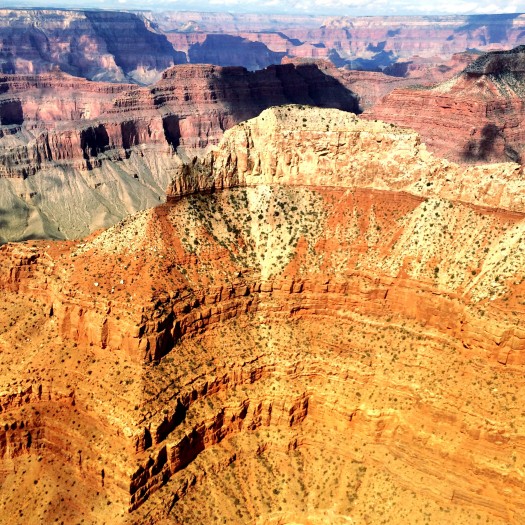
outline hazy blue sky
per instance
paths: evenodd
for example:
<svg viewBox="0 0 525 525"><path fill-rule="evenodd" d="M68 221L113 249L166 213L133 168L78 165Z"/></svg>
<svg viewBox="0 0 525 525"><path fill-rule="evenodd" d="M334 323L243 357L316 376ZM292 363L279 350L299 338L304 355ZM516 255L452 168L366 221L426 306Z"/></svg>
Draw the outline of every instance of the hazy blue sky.
<svg viewBox="0 0 525 525"><path fill-rule="evenodd" d="M458 0L454 1L410 0L291 0L287 1L277 0L198 0L192 1L176 0L14 0L0 0L0 6L41 7L90 7L124 9L189 10L244 12L271 12L275 13L360 16L365 15L428 14L468 14L525 12L525 0Z"/></svg>

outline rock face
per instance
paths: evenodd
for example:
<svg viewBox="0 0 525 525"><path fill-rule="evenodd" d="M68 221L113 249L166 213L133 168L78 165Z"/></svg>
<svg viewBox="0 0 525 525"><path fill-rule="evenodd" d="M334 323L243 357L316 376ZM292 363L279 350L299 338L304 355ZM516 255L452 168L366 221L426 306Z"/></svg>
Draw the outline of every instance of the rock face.
<svg viewBox="0 0 525 525"><path fill-rule="evenodd" d="M525 88L525 46L520 46L511 51L489 53L480 57L465 68L463 72L452 79L431 89L396 89L368 112L366 117L380 119L418 130L431 150L454 161L467 162L522 161L524 137L523 121Z"/></svg>
<svg viewBox="0 0 525 525"><path fill-rule="evenodd" d="M217 144L225 130L243 120L256 116L267 107L291 102L339 108L348 111L358 111L357 98L339 82L312 64L298 65L289 64L249 73L245 68L190 65L175 66L164 73L161 80L147 89L130 85L89 82L56 72L41 76L7 75L0 79L0 181L1 188L0 209L5 212L5 220L1 227L0 239L17 239L37 236L54 237L78 237L98 228L112 224L130 213L158 204L163 197L173 169L181 163L178 154L192 156L210 145Z"/></svg>
<svg viewBox="0 0 525 525"><path fill-rule="evenodd" d="M205 37L209 34L223 33L263 43L270 51L286 53L286 57L319 58L329 58L338 66L349 65L352 69L379 70L400 62L412 61L414 57L425 58L441 57L447 61L454 53L461 53L469 49L489 50L510 48L524 42L525 16L518 14L458 16L340 17L335 18L294 16L236 15L217 13L182 13L152 13L147 15L167 34L172 42L180 39L182 46L175 49L186 50L182 42L186 35Z"/></svg>
<svg viewBox="0 0 525 525"><path fill-rule="evenodd" d="M29 74L47 72L58 66L63 72L96 80L151 82L158 78L163 70L172 65L186 62L184 54L174 50L165 37L154 30L148 20L131 13L104 11L73 11L57 9L0 9L0 72L14 74Z"/></svg>
<svg viewBox="0 0 525 525"><path fill-rule="evenodd" d="M0 251L0 381L0 467L5 477L0 489L0 520L11 522L160 523L359 523L472 523L472 515L490 524L519 523L524 520L523 425L525 346L525 282L523 275L524 191L522 169L514 164L464 168L431 156L415 134L388 124L367 122L337 110L289 107L271 109L225 133L222 143L205 160L192 162L176 172L167 204L141 213L82 242L36 242L6 245Z"/></svg>
<svg viewBox="0 0 525 525"><path fill-rule="evenodd" d="M339 67L377 71L393 68L393 73L398 75L409 62L437 57L446 61L454 54L470 49L488 50L509 48L525 42L525 17L519 14L498 15L404 17L344 17L332 18L305 16L236 15L220 13L170 12L164 13L143 11L135 13L86 10L71 11L56 9L2 9L0 13L0 71L6 73L33 73L48 72L56 65L67 73L92 79L131 82L146 84L155 82L165 68L178 63L212 63L216 65L238 65L254 70L278 63L283 56L290 58L326 58Z"/></svg>

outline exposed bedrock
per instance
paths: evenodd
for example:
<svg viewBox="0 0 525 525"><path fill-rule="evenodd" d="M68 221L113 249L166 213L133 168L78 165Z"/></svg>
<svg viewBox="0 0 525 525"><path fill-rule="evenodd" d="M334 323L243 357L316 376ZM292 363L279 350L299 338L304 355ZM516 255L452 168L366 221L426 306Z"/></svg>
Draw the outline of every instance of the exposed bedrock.
<svg viewBox="0 0 525 525"><path fill-rule="evenodd" d="M168 204L141 213L82 242L30 242L1 248L0 371L5 388L0 403L0 468L7 473L1 516L21 508L20 524L30 515L48 521L60 517L60 509L46 502L45 489L33 479L51 480L76 503L67 507L70 521L129 523L346 523L415 523L419 521L470 523L474 514L487 523L518 523L524 519L523 391L525 288L520 168L514 164L465 169L428 155L414 134L380 123L365 122L339 111L285 106L270 110L226 133L219 147L205 161L192 163L176 175ZM470 192L452 193L446 177L469 179ZM472 203L480 187L485 189L483 206ZM289 143L297 155L286 160Z"/></svg>
<svg viewBox="0 0 525 525"><path fill-rule="evenodd" d="M521 163L523 159L524 132L523 127L525 46L520 46L511 51L489 53L478 58L452 79L431 88L395 89L366 113L365 117L383 120L412 128L419 132L431 151L457 162L474 163L511 161Z"/></svg>

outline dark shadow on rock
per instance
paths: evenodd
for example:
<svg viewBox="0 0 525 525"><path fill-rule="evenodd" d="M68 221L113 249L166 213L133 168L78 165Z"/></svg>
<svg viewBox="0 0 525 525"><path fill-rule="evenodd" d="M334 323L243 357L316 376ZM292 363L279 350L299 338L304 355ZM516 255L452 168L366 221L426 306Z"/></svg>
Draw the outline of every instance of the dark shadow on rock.
<svg viewBox="0 0 525 525"><path fill-rule="evenodd" d="M83 157L87 160L92 157L96 157L100 153L104 151L109 145L109 137L106 129L103 124L100 124L96 127L91 127L81 131L80 136L81 148L83 152Z"/></svg>
<svg viewBox="0 0 525 525"><path fill-rule="evenodd" d="M271 51L266 45L261 42L255 42L236 36L221 34L209 34L202 43L193 44L188 51L188 55L190 63L209 63L221 66L240 66L252 70L262 69L272 64L279 64L285 53Z"/></svg>
<svg viewBox="0 0 525 525"><path fill-rule="evenodd" d="M411 60L406 62L399 62L388 66L383 69L383 73L390 76L398 77L402 78L406 77L410 67L413 63Z"/></svg>
<svg viewBox="0 0 525 525"><path fill-rule="evenodd" d="M20 100L9 100L0 102L0 125L20 125L24 122L23 110L22 105Z"/></svg>
<svg viewBox="0 0 525 525"><path fill-rule="evenodd" d="M10 216L12 216L12 211L8 211L3 209L0 209L0 229L6 228L9 224L8 220L5 220Z"/></svg>
<svg viewBox="0 0 525 525"><path fill-rule="evenodd" d="M395 56L393 51L387 51L381 50L375 54L372 58L368 59L358 58L354 60L347 61L347 65L350 69L354 70L382 72L386 68L393 65L397 61L397 57Z"/></svg>
<svg viewBox="0 0 525 525"><path fill-rule="evenodd" d="M129 149L133 146L138 145L140 141L138 132L136 124L134 121L129 121L125 122L122 122L121 125L122 145L124 149Z"/></svg>
<svg viewBox="0 0 525 525"><path fill-rule="evenodd" d="M471 161L487 161L495 152L495 146L497 139L502 137L500 128L493 124L486 124L481 131L481 136L479 140L470 140L465 146L463 153L464 160Z"/></svg>
<svg viewBox="0 0 525 525"><path fill-rule="evenodd" d="M98 36L103 39L109 52L114 56L116 64L127 74L140 66L149 69L163 70L175 64L186 63L186 58L184 53L175 50L165 36L149 30L146 26L143 19L132 13L104 11L85 11L84 13Z"/></svg>
<svg viewBox="0 0 525 525"><path fill-rule="evenodd" d="M371 43L370 42L367 46L367 51L369 51L377 54L378 53L383 52L386 46L387 41L382 41L375 45Z"/></svg>
<svg viewBox="0 0 525 525"><path fill-rule="evenodd" d="M335 49L331 49L329 53L328 58L336 67L343 67L347 66L348 62L347 60L343 59Z"/></svg>
<svg viewBox="0 0 525 525"><path fill-rule="evenodd" d="M179 117L173 114L164 116L162 120L163 126L164 135L166 140L171 147L172 147L175 151L180 144L181 134L180 128Z"/></svg>
<svg viewBox="0 0 525 525"><path fill-rule="evenodd" d="M300 104L328 108L333 108L356 113L360 112L358 101L356 95L333 77L320 70L316 64L284 64L270 66L266 69L250 72L240 68L224 68L220 73L218 80L220 84L220 90L228 96L226 100L235 122L239 122L256 116L269 107L288 104Z"/></svg>
<svg viewBox="0 0 525 525"><path fill-rule="evenodd" d="M484 34L480 35L480 43L484 45L495 43L502 43L506 44L508 41L508 34L513 24L513 20L519 16L519 14L512 13L510 14L502 14L476 15L468 16L466 24L457 29L454 33L471 33L480 30L484 30Z"/></svg>
<svg viewBox="0 0 525 525"><path fill-rule="evenodd" d="M504 149L504 153L508 160L512 162L514 162L520 164L522 163L522 159L520 154L515 148L510 145L506 144Z"/></svg>

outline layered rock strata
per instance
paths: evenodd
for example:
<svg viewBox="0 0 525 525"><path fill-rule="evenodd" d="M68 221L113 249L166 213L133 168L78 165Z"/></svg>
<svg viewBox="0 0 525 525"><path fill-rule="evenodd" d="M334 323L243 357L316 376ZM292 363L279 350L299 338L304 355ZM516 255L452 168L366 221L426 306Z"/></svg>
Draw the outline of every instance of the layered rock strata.
<svg viewBox="0 0 525 525"><path fill-rule="evenodd" d="M358 111L357 98L337 80L310 64L298 65L286 64L251 73L243 68L224 68L206 65L198 66L181 65L167 70L160 81L148 88L126 85L88 82L57 72L41 76L4 76L0 81L0 168L2 192L0 211L4 222L0 224L0 241L38 236L63 238L77 237L98 228L112 224L130 213L157 204L162 200L173 169L181 163L178 154L191 156L218 142L224 131L241 121L255 116L269 106L293 102ZM57 92L62 94L57 104ZM27 180L10 180L19 177Z"/></svg>
<svg viewBox="0 0 525 525"><path fill-rule="evenodd" d="M525 83L524 71L525 47L520 46L511 51L489 53L480 57L464 69L461 73L450 80L431 88L395 89L366 113L368 118L380 119L417 130L432 151L455 161L473 163L503 161L522 162L524 137L523 122Z"/></svg>
<svg viewBox="0 0 525 525"><path fill-rule="evenodd" d="M520 14L458 16L386 17L319 17L299 15L290 16L184 12L126 12L93 10L35 9L2 9L0 13L0 71L4 73L42 73L58 66L65 72L91 79L132 82L147 84L157 81L163 69L178 63L213 63L217 65L237 65L255 69L279 62L281 57L328 58L338 66L348 65L353 69L380 71L397 63L411 61L416 57L449 59L452 55L470 49L488 50L509 48L524 43L525 17Z"/></svg>
<svg viewBox="0 0 525 525"><path fill-rule="evenodd" d="M466 169L431 156L414 134L389 125L363 121L339 111L294 107L274 108L227 132L218 149L202 162L195 162L176 173L167 204L140 214L82 242L8 244L0 250L0 285L3 298L0 371L5 389L0 400L0 463L4 476L0 512L16 524L30 519L122 523L360 523L472 522L472 517L488 523L521 522L524 516L523 388L525 291L522 242L524 223L520 166L508 164ZM455 191L446 179L465 180L465 190ZM483 206L473 203L476 192L483 192Z"/></svg>
<svg viewBox="0 0 525 525"><path fill-rule="evenodd" d="M11 9L5 8L0 10L0 72L14 74L31 74L48 72L57 66L66 73L95 80L130 81L141 83L149 83L157 79L163 70L175 64L186 62L184 54L174 50L164 35L157 33L149 21L132 13L90 10L86 11L55 9Z"/></svg>

